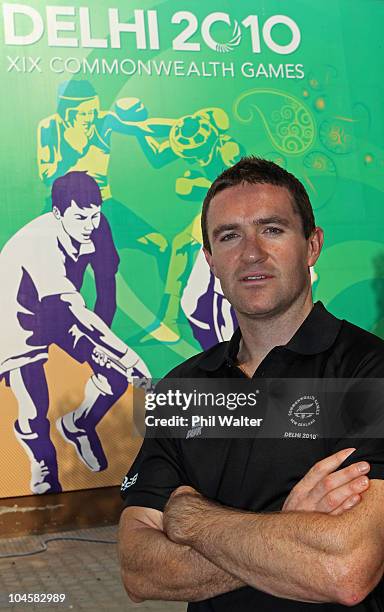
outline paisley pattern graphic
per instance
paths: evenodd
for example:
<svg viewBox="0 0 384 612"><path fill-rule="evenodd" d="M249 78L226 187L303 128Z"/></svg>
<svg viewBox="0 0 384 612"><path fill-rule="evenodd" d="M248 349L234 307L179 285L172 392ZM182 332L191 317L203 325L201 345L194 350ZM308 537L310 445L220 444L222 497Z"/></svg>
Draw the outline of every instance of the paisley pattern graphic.
<svg viewBox="0 0 384 612"><path fill-rule="evenodd" d="M237 99L234 105L234 114L237 120L242 123L249 123L253 121L256 113L260 116L268 135L276 149L287 155L302 155L313 144L316 134L316 127L312 114L303 102L291 95L274 90L264 89L256 89L245 92Z"/></svg>

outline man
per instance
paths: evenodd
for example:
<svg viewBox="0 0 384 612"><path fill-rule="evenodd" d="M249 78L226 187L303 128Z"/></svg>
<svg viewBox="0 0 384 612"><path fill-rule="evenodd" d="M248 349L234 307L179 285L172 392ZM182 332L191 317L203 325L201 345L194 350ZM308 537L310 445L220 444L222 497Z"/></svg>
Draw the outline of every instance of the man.
<svg viewBox="0 0 384 612"><path fill-rule="evenodd" d="M46 185L51 185L55 179L71 171L87 171L96 181L100 188L104 205L104 212L112 227L118 249L129 246L139 248L151 248L156 255L164 252L167 246L166 239L144 220L134 213L130 207L113 197L109 179L109 167L113 134L140 137L146 152L149 147L145 139L168 133L175 120L156 118L147 120L147 110L138 98L123 98L116 101L113 110L103 110L97 93L92 84L85 80L71 79L60 84L58 90L57 111L39 122L37 138L38 142L37 158L40 177ZM117 232L122 224L131 228L129 232Z"/></svg>
<svg viewBox="0 0 384 612"><path fill-rule="evenodd" d="M50 425L47 415L49 407L49 393L44 369L49 353L49 346L54 343L81 362L87 361L93 370L93 374L86 384L83 402L77 409L58 419L57 426L64 439L74 445L80 458L90 470L99 471L107 468L107 460L95 429L102 417L124 392L128 384L127 375L149 374L144 364L136 353L127 347L110 329L116 307L115 280L119 259L113 243L108 223L101 213L102 198L96 181L84 172L71 172L57 179L52 186L52 211L36 218L22 228L7 242L0 256L1 296L1 331L0 372L16 396L19 408L19 415L14 427L16 437L28 455L31 465L31 489L33 493L61 492L55 448L50 438ZM80 293L85 270L88 264L93 268L96 288L96 299L94 311L87 308Z"/></svg>
<svg viewBox="0 0 384 612"><path fill-rule="evenodd" d="M311 609L333 611L354 605L359 610L380 611L383 607L382 577L384 566L384 486L384 442L357 436L353 439L290 438L274 439L147 439L124 484L126 508L121 517L120 548L123 582L133 600L162 599L190 601L189 611L302 611ZM270 161L246 157L215 180L205 198L202 214L202 229L206 259L238 316L239 327L229 343L222 343L192 358L171 372L170 377L215 378L259 378L376 378L384 375L383 343L378 338L329 314L320 303L312 304L310 269L318 260L323 242L323 231L315 225L311 204L300 181ZM367 491L366 474L370 467L371 482ZM360 415L370 407L362 405Z"/></svg>
<svg viewBox="0 0 384 612"><path fill-rule="evenodd" d="M232 165L241 158L242 146L228 133L230 126L229 118L224 109L217 107L207 107L199 110L192 114L180 117L170 128L169 133L161 142L152 136L142 135L138 137L142 147L151 162L156 166L162 167L175 160L182 159L192 167L176 180L175 190L178 196L187 201L199 201L221 169ZM142 338L142 343L154 339L161 342L172 343L178 342L181 336L178 321L180 313L181 299L187 274L202 243L200 213L172 239L171 253L165 285L163 300L157 324L150 326L148 334ZM221 339L219 330L221 310L217 312L217 317L209 317L212 303L217 295L210 283L211 277L208 269L208 278L206 283L202 280L197 298L201 297L202 311L209 322L196 320L196 313L186 306L185 312L197 340L203 348L210 342L209 346ZM190 283L188 295L195 296ZM220 285L215 283L215 289Z"/></svg>

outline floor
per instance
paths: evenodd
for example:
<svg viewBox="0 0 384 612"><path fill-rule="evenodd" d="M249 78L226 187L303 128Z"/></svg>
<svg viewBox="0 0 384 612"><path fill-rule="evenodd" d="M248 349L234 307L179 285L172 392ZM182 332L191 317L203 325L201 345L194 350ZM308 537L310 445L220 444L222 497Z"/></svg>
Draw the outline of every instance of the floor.
<svg viewBox="0 0 384 612"><path fill-rule="evenodd" d="M148 601L141 604L134 604L128 599L120 580L115 541L116 541L117 526L102 527L63 532L45 535L0 539L0 610L50 610L123 611L138 610L156 612L185 612L187 604L181 603ZM62 602L30 603L26 602L12 603L12 599L18 599L17 594L44 594L64 594L66 599ZM47 550L41 553L25 556L10 556L30 553L44 548L44 542L53 538L61 539L47 543ZM92 542L78 541L81 537L96 541ZM77 538L72 540L64 538Z"/></svg>

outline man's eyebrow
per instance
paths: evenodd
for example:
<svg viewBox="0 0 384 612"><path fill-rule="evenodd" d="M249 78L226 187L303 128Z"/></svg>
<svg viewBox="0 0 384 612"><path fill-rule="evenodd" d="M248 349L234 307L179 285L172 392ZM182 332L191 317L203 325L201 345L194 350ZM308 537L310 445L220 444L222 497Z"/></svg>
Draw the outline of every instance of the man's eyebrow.
<svg viewBox="0 0 384 612"><path fill-rule="evenodd" d="M253 223L257 225L277 224L285 227L289 227L290 223L288 219L277 215L274 215L269 217L263 218L259 218L254 220Z"/></svg>
<svg viewBox="0 0 384 612"><path fill-rule="evenodd" d="M236 223L231 223L233 224L221 224L214 229L212 234L213 238L214 239L218 237L222 232L226 231L235 230L240 228L240 224Z"/></svg>

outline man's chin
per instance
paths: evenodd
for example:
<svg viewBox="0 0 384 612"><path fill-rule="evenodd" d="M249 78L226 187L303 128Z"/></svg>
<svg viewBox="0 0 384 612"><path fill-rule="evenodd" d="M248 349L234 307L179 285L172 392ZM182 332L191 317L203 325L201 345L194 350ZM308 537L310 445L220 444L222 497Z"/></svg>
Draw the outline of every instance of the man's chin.
<svg viewBox="0 0 384 612"><path fill-rule="evenodd" d="M91 236L87 236L87 237L82 236L78 238L74 238L75 240L81 244L89 244L91 241Z"/></svg>
<svg viewBox="0 0 384 612"><path fill-rule="evenodd" d="M235 309L238 314L247 318L267 318L276 315L280 310L280 304L274 303L262 303L252 304L246 303L248 304L242 304L237 308L235 305Z"/></svg>

